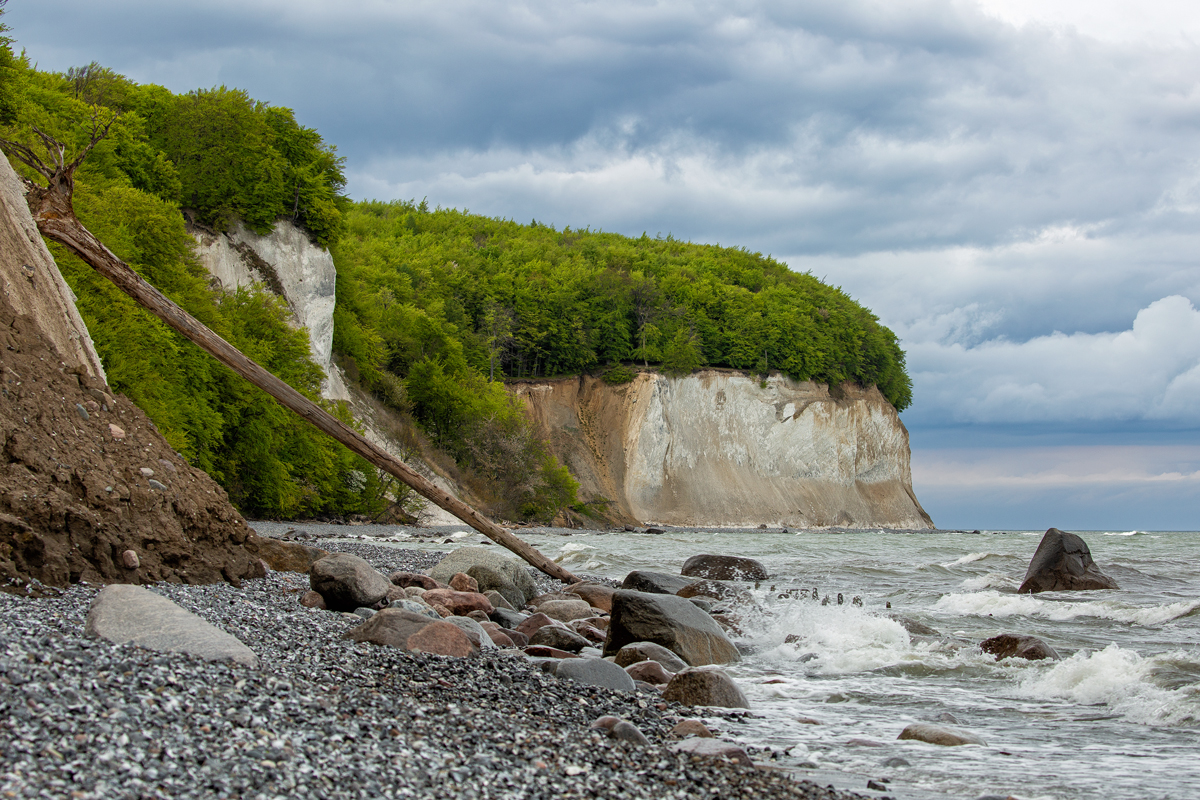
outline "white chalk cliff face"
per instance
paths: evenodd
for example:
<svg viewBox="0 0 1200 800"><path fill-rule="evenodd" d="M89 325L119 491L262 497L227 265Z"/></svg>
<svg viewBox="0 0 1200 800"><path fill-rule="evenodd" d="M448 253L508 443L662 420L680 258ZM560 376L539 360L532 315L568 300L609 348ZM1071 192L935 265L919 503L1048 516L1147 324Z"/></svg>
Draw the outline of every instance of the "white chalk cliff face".
<svg viewBox="0 0 1200 800"><path fill-rule="evenodd" d="M638 522L685 526L742 526L931 528L932 522L912 493L908 434L891 404L877 390L845 385L836 400L825 386L774 376L761 387L759 379L731 371L708 370L678 379L645 372L628 385L610 386L591 376L515 386L556 453L580 480L582 498L605 497L614 505L609 509Z"/></svg>
<svg viewBox="0 0 1200 800"><path fill-rule="evenodd" d="M340 371L332 362L333 315L335 304L336 270L331 256L327 250L312 243L305 232L286 220L280 220L269 235L258 235L239 222L229 233L221 233L199 226L189 227L197 242L196 252L208 272L227 290L260 283L286 300L298 324L308 330L313 358L326 374L321 396L334 400L349 400L349 395Z"/></svg>

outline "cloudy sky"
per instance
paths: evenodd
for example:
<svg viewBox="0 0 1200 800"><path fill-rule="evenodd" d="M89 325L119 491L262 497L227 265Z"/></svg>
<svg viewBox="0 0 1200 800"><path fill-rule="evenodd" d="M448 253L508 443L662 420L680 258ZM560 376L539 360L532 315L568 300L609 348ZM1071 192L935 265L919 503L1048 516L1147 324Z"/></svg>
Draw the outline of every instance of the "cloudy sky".
<svg viewBox="0 0 1200 800"><path fill-rule="evenodd" d="M346 155L352 197L422 199L491 215L746 246L841 286L874 310L904 340L916 402L903 416L911 431L915 490L940 527L1200 530L1200 4L1160 0L779 0L525 0L356 1L220 0L189 4L142 0L10 0L5 18L16 40L42 68L58 70L96 60L135 79L181 90L227 84L294 111Z"/></svg>

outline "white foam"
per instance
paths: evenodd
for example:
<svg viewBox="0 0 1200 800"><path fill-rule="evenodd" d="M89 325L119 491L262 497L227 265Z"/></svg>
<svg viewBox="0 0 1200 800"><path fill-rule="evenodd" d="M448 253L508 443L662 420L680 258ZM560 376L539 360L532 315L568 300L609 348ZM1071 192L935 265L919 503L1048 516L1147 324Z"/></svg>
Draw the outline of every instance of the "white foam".
<svg viewBox="0 0 1200 800"><path fill-rule="evenodd" d="M959 585L966 591L978 591L986 589L999 589L1003 588L1016 589L1018 585L1014 582L1009 574L993 572L982 576L966 579Z"/></svg>
<svg viewBox="0 0 1200 800"><path fill-rule="evenodd" d="M951 568L968 564L997 554L985 552L975 552L961 557L954 561L941 564L943 568Z"/></svg>
<svg viewBox="0 0 1200 800"><path fill-rule="evenodd" d="M914 646L902 625L891 618L875 616L865 609L851 605L839 606L822 606L807 600L789 600L774 605L769 613L745 620L746 637L758 646L764 659L793 668L803 659L800 669L809 674L835 675L857 673L900 664L921 663L935 669L948 667L957 654L943 652L928 644ZM784 641L790 636L794 638L793 642Z"/></svg>
<svg viewBox="0 0 1200 800"><path fill-rule="evenodd" d="M1054 665L1046 671L1029 676L1019 684L1019 691L1026 696L1037 699L1062 699L1085 706L1105 705L1132 722L1151 725L1176 725L1195 720L1200 709L1184 691L1163 689L1150 682L1150 676L1162 660L1173 658L1179 655L1145 658L1114 643L1099 652L1082 651Z"/></svg>
<svg viewBox="0 0 1200 800"><path fill-rule="evenodd" d="M990 616L1000 618L1019 616L1034 617L1056 621L1063 621L1084 617L1100 618L1148 627L1157 626L1192 613L1200 608L1200 599L1146 607L1131 606L1112 600L1069 602L1046 601L1030 594L1010 594L990 590L962 594L956 593L944 595L933 605L935 611L960 615Z"/></svg>

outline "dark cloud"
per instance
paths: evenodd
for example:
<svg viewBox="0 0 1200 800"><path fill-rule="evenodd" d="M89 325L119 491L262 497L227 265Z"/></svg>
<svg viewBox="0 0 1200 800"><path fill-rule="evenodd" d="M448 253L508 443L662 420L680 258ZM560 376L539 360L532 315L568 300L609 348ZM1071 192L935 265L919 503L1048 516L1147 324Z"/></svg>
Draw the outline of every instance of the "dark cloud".
<svg viewBox="0 0 1200 800"><path fill-rule="evenodd" d="M1029 441L1046 429L1093 437L1191 436L1200 429L1200 352L1180 330L1196 327L1200 274L1200 48L1183 40L1102 42L1065 29L1002 24L963 0L880 2L553 0L328 3L311 0L217 0L195 5L143 0L11 0L5 19L17 41L46 69L99 61L140 81L162 83L177 91L226 83L294 111L348 156L349 189L355 197L415 198L501 217L731 244L775 255L847 289L901 334L916 383L916 404L906 415L920 460L922 432L1000 452L987 430ZM1170 482L1147 481L1130 490L1136 508L1151 509ZM999 487L991 507L999 512L1034 490Z"/></svg>

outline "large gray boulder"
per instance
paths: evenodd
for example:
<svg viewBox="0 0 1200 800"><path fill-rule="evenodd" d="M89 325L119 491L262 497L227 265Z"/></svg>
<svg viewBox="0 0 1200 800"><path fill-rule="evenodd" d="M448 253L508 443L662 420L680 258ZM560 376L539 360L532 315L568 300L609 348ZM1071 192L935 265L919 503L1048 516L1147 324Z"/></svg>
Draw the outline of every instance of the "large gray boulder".
<svg viewBox="0 0 1200 800"><path fill-rule="evenodd" d="M636 570L629 573L625 578L620 589L640 592L666 594L676 594L685 587L694 582L694 580L666 573L641 570Z"/></svg>
<svg viewBox="0 0 1200 800"><path fill-rule="evenodd" d="M733 556L703 554L690 557L684 564L680 574L684 576L704 579L725 581L730 580L751 581L764 580L768 578L767 570L761 562L749 558Z"/></svg>
<svg viewBox="0 0 1200 800"><path fill-rule="evenodd" d="M130 643L152 651L184 653L212 661L231 661L251 667L258 666L257 656L242 642L164 597L137 586L118 584L105 587L96 597L89 611L85 627L85 635L101 638L116 644Z"/></svg>
<svg viewBox="0 0 1200 800"><path fill-rule="evenodd" d="M539 594L535 583L522 564L485 547L460 547L450 553L430 570L431 577L448 585L454 574L461 572L475 579L481 593L497 591L517 609Z"/></svg>
<svg viewBox="0 0 1200 800"><path fill-rule="evenodd" d="M555 673L559 679L568 678L583 684L622 691L631 692L635 690L634 681L622 668L611 662L597 658L581 658L577 659L565 659L559 664Z"/></svg>
<svg viewBox="0 0 1200 800"><path fill-rule="evenodd" d="M1078 535L1051 528L1044 535L1031 561L1018 593L1036 593L1048 591L1119 589L1117 582L1101 572L1092 559L1088 546Z"/></svg>
<svg viewBox="0 0 1200 800"><path fill-rule="evenodd" d="M309 572L311 589L321 594L329 610L351 612L356 608L373 606L386 597L392 586L391 582L363 559L347 553L333 553L313 562Z"/></svg>
<svg viewBox="0 0 1200 800"><path fill-rule="evenodd" d="M614 655L626 645L636 642L654 642L670 650L691 666L726 663L740 661L740 656L736 648L713 619L686 599L674 595L654 594L622 590L613 594L613 605L604 651L605 656Z"/></svg>

